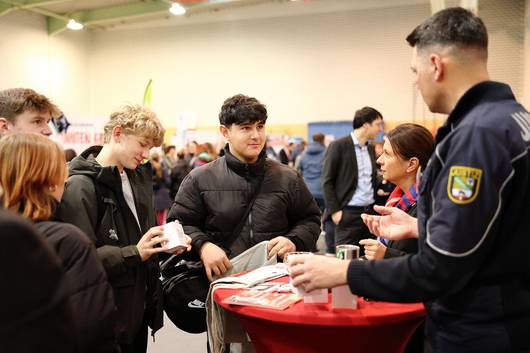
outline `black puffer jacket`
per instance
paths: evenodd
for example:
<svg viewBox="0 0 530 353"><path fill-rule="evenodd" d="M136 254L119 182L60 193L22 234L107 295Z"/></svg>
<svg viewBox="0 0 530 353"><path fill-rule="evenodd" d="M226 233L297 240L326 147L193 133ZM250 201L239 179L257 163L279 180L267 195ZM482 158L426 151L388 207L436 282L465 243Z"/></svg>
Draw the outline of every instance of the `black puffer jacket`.
<svg viewBox="0 0 530 353"><path fill-rule="evenodd" d="M0 352L19 353L76 353L77 335L76 327L70 301L66 293L66 284L60 260L43 237L39 235L32 225L27 221L14 214L0 208L0 277L2 284L0 295Z"/></svg>
<svg viewBox="0 0 530 353"><path fill-rule="evenodd" d="M114 352L116 343L114 332L114 327L116 311L112 289L109 283L104 269L97 256L94 246L87 237L76 227L70 224L50 221L36 222L36 229L46 238L61 260L64 269L67 286L67 294L71 301L80 335L80 345L83 352Z"/></svg>
<svg viewBox="0 0 530 353"><path fill-rule="evenodd" d="M234 157L226 146L224 156L208 164L193 170L182 183L168 217L168 221L178 219L183 225L186 233L191 237L194 250L198 251L206 240L226 249L229 257L233 257L260 242L280 236L286 236L296 245L296 249L302 251L313 251L320 231L319 209L300 175L294 170L275 161L266 158L263 151L255 164L244 164ZM261 179L263 180L258 196L240 234L228 249L227 242L240 220L244 216L245 210Z"/></svg>
<svg viewBox="0 0 530 353"><path fill-rule="evenodd" d="M156 226L153 203L152 172L150 164L141 165L133 171L125 169L133 192L135 205L141 229L124 198L121 179L117 167L103 167L94 160L102 146L95 146L88 149L69 163L69 176L58 212L58 217L66 222L74 224L86 233L96 246L98 255L102 262L113 290L118 311L117 323L118 343L129 345L140 328L145 313L148 324L155 331L162 326L162 299L157 256L153 256L146 262L141 261L136 245L140 239L151 227ZM96 190L94 181L98 183L98 190ZM104 208L103 212L98 212L98 208Z"/></svg>

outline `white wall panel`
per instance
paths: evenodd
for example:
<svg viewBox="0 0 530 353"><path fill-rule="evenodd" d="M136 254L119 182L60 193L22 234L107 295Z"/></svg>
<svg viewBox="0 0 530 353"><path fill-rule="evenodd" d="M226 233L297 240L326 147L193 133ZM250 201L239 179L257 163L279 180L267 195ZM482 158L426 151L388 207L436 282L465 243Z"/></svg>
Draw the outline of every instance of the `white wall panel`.
<svg viewBox="0 0 530 353"><path fill-rule="evenodd" d="M23 11L16 11L0 17L0 53L1 57L0 74L0 89L16 87L29 87L52 98L67 114L75 116L86 115L89 109L88 83L89 75L89 63L88 50L90 42L90 34L81 32L66 32L60 36L52 37L47 36L45 17Z"/></svg>
<svg viewBox="0 0 530 353"><path fill-rule="evenodd" d="M108 111L120 101L140 99L145 83L152 77L154 81L154 107L164 119L172 119L178 111L196 112L200 126L215 124L217 113L224 98L239 92L256 96L268 105L271 123L300 123L317 120L350 119L355 109L365 105L374 105L388 118L410 118L412 89L409 62L410 51L404 39L414 25L429 15L429 6L425 5L372 10L212 24L183 27L152 29L147 32L137 31L96 33L93 49L93 83L91 91L97 104L94 108L97 113Z"/></svg>

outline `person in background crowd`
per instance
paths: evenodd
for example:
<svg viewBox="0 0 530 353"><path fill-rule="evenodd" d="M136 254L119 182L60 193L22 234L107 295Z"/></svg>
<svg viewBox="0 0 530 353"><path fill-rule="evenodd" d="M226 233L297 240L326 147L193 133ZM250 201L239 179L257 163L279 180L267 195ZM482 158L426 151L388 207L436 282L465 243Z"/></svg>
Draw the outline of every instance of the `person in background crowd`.
<svg viewBox="0 0 530 353"><path fill-rule="evenodd" d="M64 153L66 162L69 162L78 155L77 154L74 149L67 149L63 151L65 152Z"/></svg>
<svg viewBox="0 0 530 353"><path fill-rule="evenodd" d="M60 112L56 105L51 102L48 98L30 89L24 88L14 88L0 91L0 137L13 133L21 132L38 133L49 137L52 133L49 124L52 116L60 114Z"/></svg>
<svg viewBox="0 0 530 353"><path fill-rule="evenodd" d="M321 181L321 176L324 157L326 149L324 145L324 135L320 133L315 133L312 138L313 142L309 144L305 152L301 155L299 169L309 190L315 199L320 210L323 211L325 206L322 192Z"/></svg>
<svg viewBox="0 0 530 353"><path fill-rule="evenodd" d="M289 142L286 146L282 148L278 154L278 158L281 163L293 167L292 152L294 148L294 142Z"/></svg>
<svg viewBox="0 0 530 353"><path fill-rule="evenodd" d="M300 171L300 162L302 154L306 151L307 146L307 142L303 140L302 140L298 146L300 147L299 150L299 151L296 155L296 157L293 153L294 161L294 169L298 171Z"/></svg>
<svg viewBox="0 0 530 353"><path fill-rule="evenodd" d="M43 353L41 352L69 353L78 352L78 333L76 329L76 321L67 288L63 266L56 253L31 224L14 213L5 210L0 207L0 273L3 289L0 293L0 352ZM2 193L0 188L0 198Z"/></svg>
<svg viewBox="0 0 530 353"><path fill-rule="evenodd" d="M151 153L151 162L153 169L153 181L154 199L154 203L157 225L163 225L167 216L167 213L172 204L172 199L170 198L169 187L171 183L169 173L165 167L164 164L160 163L160 157L158 153Z"/></svg>
<svg viewBox="0 0 530 353"><path fill-rule="evenodd" d="M220 131L228 142L225 148L225 156L191 171L182 183L169 214L168 221L178 220L183 224L184 230L192 239L193 250L199 255L205 267L207 276L211 280L216 276L220 276L231 268L229 259L236 256L260 242L268 240L268 257L277 256L281 259L287 253L295 250L306 251L313 251L320 231L319 210L301 176L292 169L267 158L264 151L267 114L266 107L255 98L242 95L236 95L225 100L219 115ZM240 222L244 222L240 234L231 234ZM248 204L252 205L250 212L246 217L245 209ZM252 204L253 195L256 201Z"/></svg>
<svg viewBox="0 0 530 353"><path fill-rule="evenodd" d="M171 200L174 200L182 182L191 170L192 169L189 164L185 159L185 149L181 149L177 154L177 160L175 165L171 171L170 176L171 181L170 192L170 196Z"/></svg>
<svg viewBox="0 0 530 353"><path fill-rule="evenodd" d="M206 148L206 152L211 156L212 160L214 160L218 158L218 153L215 148L213 144L209 142L207 142L204 144Z"/></svg>
<svg viewBox="0 0 530 353"><path fill-rule="evenodd" d="M114 352L117 347L114 333L115 311L114 296L103 267L97 256L94 246L82 231L73 225L54 221L54 211L62 195L67 174L67 169L64 157L64 153L58 145L46 137L35 134L18 133L3 138L0 142L0 184L3 189L3 195L0 199L3 207L14 211L35 222L36 228L55 250L60 259L65 272L66 288L65 292L72 304L78 333L80 351L85 352Z"/></svg>
<svg viewBox="0 0 530 353"><path fill-rule="evenodd" d="M308 146L304 153L299 156L299 170L303 176L308 188L315 199L322 215L324 211L325 205L322 191L321 180L322 170L326 148L324 144L325 136L321 133L317 133L312 136L312 141ZM326 253L334 256L335 252L334 235L335 224L329 219L322 221L325 234Z"/></svg>
<svg viewBox="0 0 530 353"><path fill-rule="evenodd" d="M328 288L347 283L352 292L378 300L405 302L424 301L427 313L425 351L444 353L476 352L487 353L530 351L528 332L530 325L530 269L528 265L526 243L530 226L530 114L515 98L509 86L502 83L490 81L487 68L488 36L483 20L464 8L449 8L438 12L414 29L406 39L413 48L411 66L416 83L431 112L449 114L446 123L437 131L435 152L420 180L417 219L394 207L379 207L383 216L363 215L372 233L394 240L409 237L419 237L419 252L386 260L366 261L341 261L318 256L297 258L292 262L291 273L294 286L304 285L307 292L317 288Z"/></svg>
<svg viewBox="0 0 530 353"><path fill-rule="evenodd" d="M59 214L64 221L74 224L83 230L96 246L98 254L104 266L114 291L118 312L117 323L118 341L122 353L135 352L147 352L147 327L151 327L153 335L163 325L161 286L158 259L156 254L167 250L164 244L167 240L163 233L163 227L157 226L153 205L152 164L141 162L149 157L149 152L152 147L161 145L165 131L155 114L145 107L138 105L127 105L112 114L104 127L104 146L91 146L69 164L69 175L60 207Z"/></svg>
<svg viewBox="0 0 530 353"><path fill-rule="evenodd" d="M293 148L291 152L291 161L293 162L293 166L296 170L296 162L299 158L299 157L305 150L307 146L307 142L303 140L299 141L295 140L295 142Z"/></svg>
<svg viewBox="0 0 530 353"><path fill-rule="evenodd" d="M185 157L191 167L193 163L192 162L193 158L197 155L197 150L198 144L196 141L192 141L187 143L187 153Z"/></svg>
<svg viewBox="0 0 530 353"><path fill-rule="evenodd" d="M266 143L264 147L264 150L265 148L267 158L274 160L279 160L278 154L276 152L270 143L270 139L267 137Z"/></svg>
<svg viewBox="0 0 530 353"><path fill-rule="evenodd" d="M384 143L383 152L376 162L381 166L383 178L396 185L385 206L398 208L415 217L416 212L418 193L418 187L416 179L419 170L425 170L428 161L434 149L434 140L432 134L425 128L416 124L401 124L389 132ZM393 241L388 241L382 237L378 239L364 239L359 242L364 246L366 258L370 260L394 257L417 252L417 239L413 238Z"/></svg>
<svg viewBox="0 0 530 353"><path fill-rule="evenodd" d="M376 188L378 182L374 148L368 141L382 131L382 114L375 109L370 107L365 107L356 111L353 121L353 131L349 135L332 142L327 149L322 172L322 186L326 207L324 215L325 220L330 217L335 224L335 245L352 244L357 245L360 240L367 237L369 233L360 216L364 212L372 212Z"/></svg>
<svg viewBox="0 0 530 353"><path fill-rule="evenodd" d="M175 165L177 161L176 151L176 147L174 145L164 146L164 154L162 157L162 163L161 161L162 167L164 167L169 173Z"/></svg>
<svg viewBox="0 0 530 353"><path fill-rule="evenodd" d="M213 159L212 155L210 154L208 150L209 150L208 145L204 144L202 144L197 146L196 150L196 154L194 158L190 161L192 168L196 168L206 164L212 161Z"/></svg>

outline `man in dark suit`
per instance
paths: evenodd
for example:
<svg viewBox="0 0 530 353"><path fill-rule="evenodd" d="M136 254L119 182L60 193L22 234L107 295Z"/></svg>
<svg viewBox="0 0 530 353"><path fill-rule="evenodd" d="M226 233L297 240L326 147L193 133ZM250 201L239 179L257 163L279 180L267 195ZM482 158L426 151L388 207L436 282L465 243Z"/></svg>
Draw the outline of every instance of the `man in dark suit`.
<svg viewBox="0 0 530 353"><path fill-rule="evenodd" d="M374 147L367 142L382 131L382 114L375 109L368 106L356 111L353 121L353 130L351 134L337 140L329 145L325 158L322 173L322 185L326 207L323 219L330 217L336 225L335 236L335 244L353 244L358 245L359 240L369 236L369 231L360 217L361 213L372 212L377 180L377 173Z"/></svg>

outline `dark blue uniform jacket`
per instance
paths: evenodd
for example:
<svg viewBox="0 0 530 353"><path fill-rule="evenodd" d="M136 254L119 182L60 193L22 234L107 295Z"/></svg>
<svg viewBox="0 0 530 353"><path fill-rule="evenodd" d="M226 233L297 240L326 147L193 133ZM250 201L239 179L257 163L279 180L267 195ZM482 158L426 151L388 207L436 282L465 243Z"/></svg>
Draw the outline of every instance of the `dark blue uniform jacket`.
<svg viewBox="0 0 530 353"><path fill-rule="evenodd" d="M477 352L486 353L530 351L530 261L526 247L530 239L530 160L528 151L530 138L530 115L515 99L508 85L494 82L482 82L469 89L459 101L436 137L436 149L420 182L420 197L418 203L419 253L387 260L350 263L348 281L352 292L376 299L401 302L424 301L427 312L426 335L431 345L438 352Z"/></svg>

